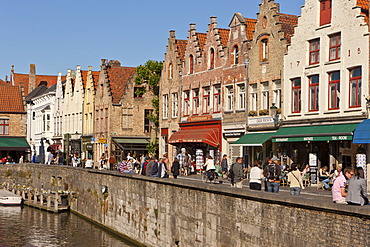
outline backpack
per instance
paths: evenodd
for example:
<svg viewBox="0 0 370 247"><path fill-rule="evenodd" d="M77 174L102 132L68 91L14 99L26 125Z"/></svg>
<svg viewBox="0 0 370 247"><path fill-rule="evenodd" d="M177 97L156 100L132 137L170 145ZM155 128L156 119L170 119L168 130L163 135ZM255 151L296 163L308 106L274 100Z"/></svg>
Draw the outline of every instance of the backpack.
<svg viewBox="0 0 370 247"><path fill-rule="evenodd" d="M275 180L277 177L276 166L274 165L269 165L268 170L267 178L270 180Z"/></svg>
<svg viewBox="0 0 370 247"><path fill-rule="evenodd" d="M229 178L233 180L235 176L233 169L234 165L231 165L231 166L228 172L228 176L227 174L228 178Z"/></svg>

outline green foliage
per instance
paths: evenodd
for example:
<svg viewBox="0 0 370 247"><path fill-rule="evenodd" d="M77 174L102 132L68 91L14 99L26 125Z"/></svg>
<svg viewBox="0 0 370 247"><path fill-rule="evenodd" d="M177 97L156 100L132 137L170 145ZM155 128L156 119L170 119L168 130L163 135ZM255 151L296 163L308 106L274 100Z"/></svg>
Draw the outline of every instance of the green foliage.
<svg viewBox="0 0 370 247"><path fill-rule="evenodd" d="M144 87L137 87L134 89L134 93L135 97L141 97L145 94L146 90L146 88Z"/></svg>
<svg viewBox="0 0 370 247"><path fill-rule="evenodd" d="M159 145L158 147L158 141L156 138L154 142L150 142L146 147L147 149L150 154L155 154L158 149Z"/></svg>
<svg viewBox="0 0 370 247"><path fill-rule="evenodd" d="M143 65L141 65L136 68L136 74L137 74L134 80L136 85L140 85L147 84L152 90L159 86L159 84L161 73L163 66L163 62L157 61L149 60Z"/></svg>

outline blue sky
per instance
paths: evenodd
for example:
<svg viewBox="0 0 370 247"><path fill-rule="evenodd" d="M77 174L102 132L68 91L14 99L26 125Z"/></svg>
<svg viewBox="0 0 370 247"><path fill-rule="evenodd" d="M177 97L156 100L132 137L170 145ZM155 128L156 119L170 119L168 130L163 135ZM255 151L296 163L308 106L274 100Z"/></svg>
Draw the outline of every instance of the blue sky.
<svg viewBox="0 0 370 247"><path fill-rule="evenodd" d="M202 32L206 31L210 16L217 16L218 27L227 27L234 13L239 11L245 17L256 18L261 0L236 0L232 1L210 0L198 0L176 1L165 0L155 1L144 0L140 1L108 0L9 0L0 0L0 7L2 11L0 18L2 38L0 49L0 78L4 79L9 73L13 64L17 73L29 73L29 63L36 63L37 74L56 74L61 71L65 75L67 68L75 69L76 65L81 65L84 70L89 66L93 66L93 70L99 70L101 58L120 60L124 66L137 66L144 63L149 59L158 60L163 60L166 45L170 30L175 30L177 38L186 39L190 23L197 23L197 31ZM304 5L304 0L274 0L280 4L280 11L284 13L300 15L300 6Z"/></svg>

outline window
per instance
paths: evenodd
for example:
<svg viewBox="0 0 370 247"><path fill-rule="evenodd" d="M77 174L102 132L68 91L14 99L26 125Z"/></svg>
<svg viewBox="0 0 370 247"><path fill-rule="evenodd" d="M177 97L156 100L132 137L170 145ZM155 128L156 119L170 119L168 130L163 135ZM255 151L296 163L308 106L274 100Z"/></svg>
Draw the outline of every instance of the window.
<svg viewBox="0 0 370 247"><path fill-rule="evenodd" d="M193 115L198 115L199 113L199 108L200 104L199 99L199 89L196 89L192 90L193 95L192 99L193 103L192 107L193 106L192 110Z"/></svg>
<svg viewBox="0 0 370 247"><path fill-rule="evenodd" d="M128 108L124 107L122 110L122 128L124 129L128 129L132 127L132 122L133 122L131 118L133 117L133 116L132 112L133 108Z"/></svg>
<svg viewBox="0 0 370 247"><path fill-rule="evenodd" d="M233 86L227 86L226 89L227 93L226 106L226 110L228 111L232 111L233 109L234 92Z"/></svg>
<svg viewBox="0 0 370 247"><path fill-rule="evenodd" d="M168 67L168 79L172 79L173 77L173 66L171 62Z"/></svg>
<svg viewBox="0 0 370 247"><path fill-rule="evenodd" d="M361 67L357 67L355 68L350 70L350 107L360 107L361 105L362 77L362 69Z"/></svg>
<svg viewBox="0 0 370 247"><path fill-rule="evenodd" d="M339 33L331 36L330 37L330 42L329 55L329 59L330 61L340 59L341 47L341 34Z"/></svg>
<svg viewBox="0 0 370 247"><path fill-rule="evenodd" d="M216 85L215 87L214 85L214 95L213 108L213 112L216 113L220 112L221 110L221 87L220 85Z"/></svg>
<svg viewBox="0 0 370 247"><path fill-rule="evenodd" d="M238 109L241 110L245 109L246 107L245 86L245 84L238 84Z"/></svg>
<svg viewBox="0 0 370 247"><path fill-rule="evenodd" d="M296 78L291 80L292 82L292 113L300 113L301 111L301 78Z"/></svg>
<svg viewBox="0 0 370 247"><path fill-rule="evenodd" d="M261 42L261 56L262 62L268 61L268 39L266 38L267 39L262 39Z"/></svg>
<svg viewBox="0 0 370 247"><path fill-rule="evenodd" d="M261 104L262 102L262 110L268 110L269 108L269 83L267 82L263 82L262 85L262 93L261 97L262 101Z"/></svg>
<svg viewBox="0 0 370 247"><path fill-rule="evenodd" d="M194 72L194 59L193 55L190 55L189 58L189 74L193 74Z"/></svg>
<svg viewBox="0 0 370 247"><path fill-rule="evenodd" d="M163 104L162 115L163 119L167 119L168 117L168 105L169 107L168 102L169 104L168 99L169 101L168 97L168 94L164 94L166 95L163 95Z"/></svg>
<svg viewBox="0 0 370 247"><path fill-rule="evenodd" d="M340 97L340 73L341 72L337 71L329 74L329 110L335 109L339 109Z"/></svg>
<svg viewBox="0 0 370 247"><path fill-rule="evenodd" d="M150 120L150 117L153 111L154 110L149 109L145 109L144 112L144 133L150 133L152 128Z"/></svg>
<svg viewBox="0 0 370 247"><path fill-rule="evenodd" d="M314 75L309 77L310 102L309 103L309 111L318 111L319 109L319 75Z"/></svg>
<svg viewBox="0 0 370 247"><path fill-rule="evenodd" d="M209 62L209 67L210 69L214 69L215 65L215 53L213 48L210 49Z"/></svg>
<svg viewBox="0 0 370 247"><path fill-rule="evenodd" d="M9 135L9 120L7 119L0 119L0 135Z"/></svg>
<svg viewBox="0 0 370 247"><path fill-rule="evenodd" d="M209 113L210 109L210 89L209 87L205 87L204 89L203 87L203 113Z"/></svg>
<svg viewBox="0 0 370 247"><path fill-rule="evenodd" d="M251 99L250 106L250 111L257 111L257 99L258 101L257 92L257 84L253 84L252 86L251 84L250 93L250 101Z"/></svg>
<svg viewBox="0 0 370 247"><path fill-rule="evenodd" d="M281 80L275 80L274 83L273 100L274 103L277 108L281 108Z"/></svg>
<svg viewBox="0 0 370 247"><path fill-rule="evenodd" d="M184 104L183 115L185 116L189 116L190 112L190 91L188 90L186 91L184 91L184 95L183 96L184 100Z"/></svg>
<svg viewBox="0 0 370 247"><path fill-rule="evenodd" d="M237 45L234 46L233 55L233 64L239 64L239 49Z"/></svg>
<svg viewBox="0 0 370 247"><path fill-rule="evenodd" d="M178 93L173 93L172 96L172 118L176 118L178 115Z"/></svg>
<svg viewBox="0 0 370 247"><path fill-rule="evenodd" d="M315 64L319 63L320 57L320 40L318 39L316 39L309 42L310 55L309 58L309 64Z"/></svg>
<svg viewBox="0 0 370 247"><path fill-rule="evenodd" d="M331 23L332 7L332 0L321 0L320 3L320 26L324 25L329 24Z"/></svg>

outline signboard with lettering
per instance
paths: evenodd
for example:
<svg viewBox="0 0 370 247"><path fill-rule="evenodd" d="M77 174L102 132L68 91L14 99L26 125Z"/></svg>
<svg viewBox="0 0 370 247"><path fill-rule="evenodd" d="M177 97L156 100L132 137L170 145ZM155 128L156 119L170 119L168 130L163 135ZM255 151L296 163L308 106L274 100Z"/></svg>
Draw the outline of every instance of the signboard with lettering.
<svg viewBox="0 0 370 247"><path fill-rule="evenodd" d="M224 135L223 136L226 138L240 137L244 135L244 132L226 132L222 134Z"/></svg>
<svg viewBox="0 0 370 247"><path fill-rule="evenodd" d="M204 116L196 116L188 117L187 120L189 122L194 122L207 121L212 120L212 116L211 115L208 115Z"/></svg>
<svg viewBox="0 0 370 247"><path fill-rule="evenodd" d="M107 143L107 142L106 138L99 138L98 141L98 143Z"/></svg>
<svg viewBox="0 0 370 247"><path fill-rule="evenodd" d="M248 118L248 125L269 125L274 124L274 120L272 116L267 116L263 117L252 117Z"/></svg>
<svg viewBox="0 0 370 247"><path fill-rule="evenodd" d="M317 141L349 141L353 139L353 136L314 136L309 137L292 137L274 138L273 137L272 142L298 142Z"/></svg>

